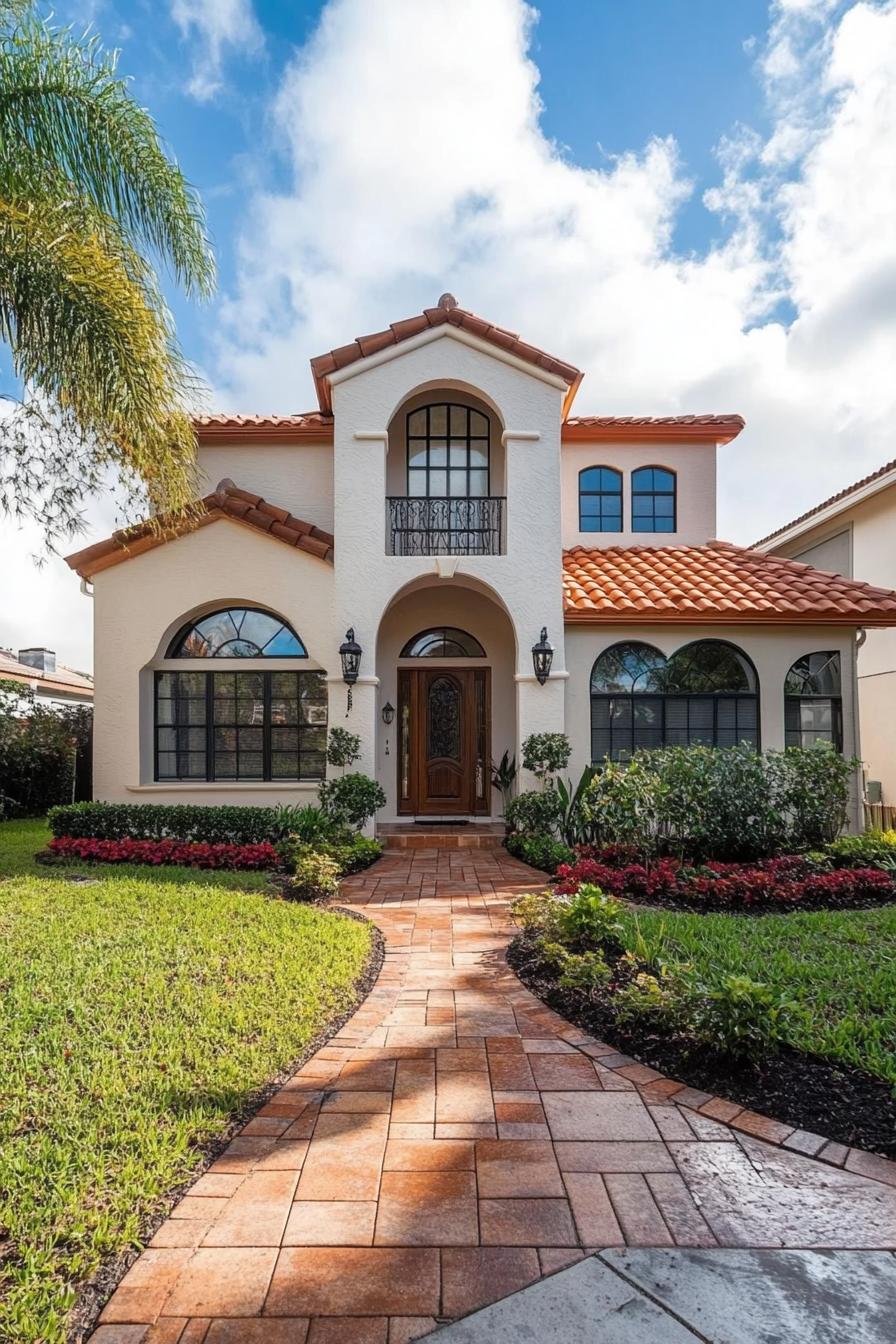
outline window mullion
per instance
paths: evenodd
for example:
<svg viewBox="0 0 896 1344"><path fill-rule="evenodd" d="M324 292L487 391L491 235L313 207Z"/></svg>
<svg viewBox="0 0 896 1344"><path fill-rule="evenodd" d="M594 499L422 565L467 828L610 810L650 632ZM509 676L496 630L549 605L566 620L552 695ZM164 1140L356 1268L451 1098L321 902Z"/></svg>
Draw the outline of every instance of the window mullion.
<svg viewBox="0 0 896 1344"><path fill-rule="evenodd" d="M205 673L205 680L206 721L205 728L206 754L206 780L211 782L215 780L214 760L214 673Z"/></svg>
<svg viewBox="0 0 896 1344"><path fill-rule="evenodd" d="M262 773L264 781L272 779L271 718L272 714L271 705L272 677L268 671L262 674L263 706L263 766Z"/></svg>

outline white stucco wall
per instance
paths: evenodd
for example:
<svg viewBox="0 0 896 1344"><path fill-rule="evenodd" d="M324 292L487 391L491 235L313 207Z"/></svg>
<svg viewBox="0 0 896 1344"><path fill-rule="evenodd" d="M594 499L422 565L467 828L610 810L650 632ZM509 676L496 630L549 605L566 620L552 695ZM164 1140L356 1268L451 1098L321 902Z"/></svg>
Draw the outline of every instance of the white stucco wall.
<svg viewBox="0 0 896 1344"><path fill-rule="evenodd" d="M197 452L202 494L211 492L222 479L228 478L241 488L259 495L272 504L287 509L296 516L327 531L333 531L333 450L331 444L306 442L265 444L254 442L202 444Z"/></svg>
<svg viewBox="0 0 896 1344"><path fill-rule="evenodd" d="M855 697L855 633L841 627L759 627L754 626L646 625L638 626L592 627L568 626L566 633L567 664L570 676L566 686L566 729L573 747L569 773L575 779L590 760L590 675L595 659L606 649L618 642L636 641L651 644L668 657L681 646L700 639L721 639L736 645L752 660L758 676L760 692L760 741L762 749L781 749L784 745L784 678L798 657L811 651L836 650L840 653L842 670L844 754L861 756ZM852 808L852 823L857 826L859 817L859 790L855 787Z"/></svg>
<svg viewBox="0 0 896 1344"><path fill-rule="evenodd" d="M463 629L479 640L486 652L485 659L438 659L438 666L487 667L491 669L491 760L498 761L506 750L516 753L514 677L515 654L513 631L508 617L494 601L456 580L441 580L429 586L400 595L382 618L377 647L377 665L380 671L378 710L388 702L398 709L397 668L426 668L429 659L399 659L400 651L412 636L430 627L445 625ZM388 802L380 820L394 819L397 815L398 736L397 720L387 728L378 712L377 775L386 791ZM491 789L491 815L500 815L501 802L499 793Z"/></svg>
<svg viewBox="0 0 896 1344"><path fill-rule="evenodd" d="M153 669L184 670L184 661L164 660L165 648L181 624L195 614L228 605L257 605L271 610L291 623L308 649L308 660L266 659L265 668L293 670L325 669L335 679L331 684L331 721L344 702L333 614L333 566L302 551L284 545L226 518L99 573L94 578L95 636L94 798L106 801L147 801L239 804L315 800L316 784L180 783L152 784ZM219 671L247 667L244 659L222 659L201 666Z"/></svg>
<svg viewBox="0 0 896 1344"><path fill-rule="evenodd" d="M702 544L716 537L716 448L714 444L648 443L564 442L561 452L562 492L562 538L565 549L579 545L591 548L626 545ZM631 528L631 473L641 466L659 466L675 472L677 479L677 502L676 531L671 533L632 533ZM579 532L579 472L591 466L606 466L621 471L623 476L623 531L614 533Z"/></svg>
<svg viewBox="0 0 896 1344"><path fill-rule="evenodd" d="M896 486L890 486L827 521L774 548L772 552L818 565L820 556L831 569L880 587L896 590ZM866 639L858 654L859 695L863 752L867 779L881 782L884 802L896 806L896 628L868 629ZM849 542L848 555L842 539L845 533Z"/></svg>

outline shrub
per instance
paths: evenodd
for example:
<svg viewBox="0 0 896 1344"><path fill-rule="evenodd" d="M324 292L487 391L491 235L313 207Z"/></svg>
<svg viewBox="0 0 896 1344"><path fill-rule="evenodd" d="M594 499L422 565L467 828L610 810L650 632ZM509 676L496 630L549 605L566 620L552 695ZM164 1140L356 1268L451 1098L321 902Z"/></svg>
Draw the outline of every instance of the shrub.
<svg viewBox="0 0 896 1344"><path fill-rule="evenodd" d="M328 854L317 851L310 846L297 843L293 849L290 862L291 876L289 894L303 900L323 900L332 898L338 890L339 868L337 861Z"/></svg>
<svg viewBox="0 0 896 1344"><path fill-rule="evenodd" d="M596 767L590 765L585 767L577 785L573 787L571 781L558 779L554 785L561 804L560 832L565 842L570 845L577 845L593 838L593 826L585 814L583 803L588 790L597 772Z"/></svg>
<svg viewBox="0 0 896 1344"><path fill-rule="evenodd" d="M829 844L824 852L829 857L836 867L888 867L896 862L896 830L871 831L859 836L843 836Z"/></svg>
<svg viewBox="0 0 896 1344"><path fill-rule="evenodd" d="M567 766L571 753L571 745L565 733L541 733L529 735L523 743L522 764L524 768L532 772L542 783L543 787L548 783L549 777Z"/></svg>
<svg viewBox="0 0 896 1344"><path fill-rule="evenodd" d="M592 994L609 983L611 976L611 969L603 953L599 950L591 950L581 953L573 953L562 949L564 954L559 969L559 983L562 987L576 989Z"/></svg>
<svg viewBox="0 0 896 1344"><path fill-rule="evenodd" d="M573 851L565 844L548 835L530 835L525 836L513 834L507 838L506 845L508 852L522 861L549 874L555 873L561 865L570 865L574 859Z"/></svg>
<svg viewBox="0 0 896 1344"><path fill-rule="evenodd" d="M730 748L690 747L638 750L627 764L608 761L601 766L583 797L582 809L600 843L620 843L633 847L642 859L668 854L691 862L749 860L813 848L832 840L845 822L851 780L858 762L845 760L826 746L761 754L744 744Z"/></svg>
<svg viewBox="0 0 896 1344"><path fill-rule="evenodd" d="M48 819L53 835L101 839L174 839L212 843L251 844L276 841L288 830L290 810L261 807L101 803L95 802L55 807L50 810Z"/></svg>
<svg viewBox="0 0 896 1344"><path fill-rule="evenodd" d="M505 813L505 820L511 831L526 836L546 836L553 837L558 834L562 815L562 803L556 791L552 790L523 792L510 800Z"/></svg>
<svg viewBox="0 0 896 1344"><path fill-rule="evenodd" d="M361 737L341 727L335 727L329 730L326 755L328 763L333 766L345 768L358 760L361 754Z"/></svg>
<svg viewBox="0 0 896 1344"><path fill-rule="evenodd" d="M522 929L528 932L540 931L543 935L550 929L556 929L556 914L559 904L552 894L546 891L541 892L527 893L518 897L511 903L510 910L511 916Z"/></svg>
<svg viewBox="0 0 896 1344"><path fill-rule="evenodd" d="M795 1003L766 984L755 981L744 975L727 975L718 983L704 990L695 1007L693 1026L694 1034L709 1046L734 1058L743 1058L754 1062L778 1050L789 1022L798 1009Z"/></svg>
<svg viewBox="0 0 896 1344"><path fill-rule="evenodd" d="M622 905L616 898L603 892L599 887L584 883L569 900L558 905L557 921L561 936L568 942L574 945L584 944L590 947L614 951L622 951L625 944L625 930L621 921Z"/></svg>
<svg viewBox="0 0 896 1344"><path fill-rule="evenodd" d="M74 792L76 755L89 751L91 713L83 708L52 709L35 703L33 693L24 684L0 678L0 816L20 817L42 815L49 807L71 800Z"/></svg>
<svg viewBox="0 0 896 1344"><path fill-rule="evenodd" d="M310 805L280 805L274 809L277 834L283 836L297 836L308 843L319 845L338 837L340 829L324 811L320 806Z"/></svg>
<svg viewBox="0 0 896 1344"><path fill-rule="evenodd" d="M655 972L642 971L614 993L613 1002L615 1016L621 1025L634 1025L642 1029L676 1033L688 1031L692 1025L694 1002L694 988L687 968L678 966L658 968Z"/></svg>
<svg viewBox="0 0 896 1344"><path fill-rule="evenodd" d="M386 803L385 795L379 783L365 775L358 773L351 773L324 782L319 789L320 804L325 813L335 822L359 829Z"/></svg>
<svg viewBox="0 0 896 1344"><path fill-rule="evenodd" d="M358 834L354 834L344 841L331 842L324 847L324 852L334 859L338 866L340 876L346 876L366 869L382 856L384 846L380 841Z"/></svg>
<svg viewBox="0 0 896 1344"><path fill-rule="evenodd" d="M271 843L245 844L215 844L179 841L172 839L107 839L58 837L50 840L48 847L50 853L60 858L73 858L90 862L185 866L206 869L258 870L278 868L278 853Z"/></svg>

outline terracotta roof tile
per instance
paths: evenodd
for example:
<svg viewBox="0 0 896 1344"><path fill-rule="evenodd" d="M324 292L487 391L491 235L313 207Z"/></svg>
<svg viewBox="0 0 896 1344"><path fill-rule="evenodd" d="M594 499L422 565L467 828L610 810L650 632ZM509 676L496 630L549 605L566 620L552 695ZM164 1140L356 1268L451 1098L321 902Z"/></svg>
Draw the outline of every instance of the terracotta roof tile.
<svg viewBox="0 0 896 1344"><path fill-rule="evenodd" d="M890 461L880 468L838 492L756 542L755 546L762 546L791 529L821 513L833 505L847 500L855 493L896 470L896 461Z"/></svg>
<svg viewBox="0 0 896 1344"><path fill-rule="evenodd" d="M563 440L606 441L635 440L690 440L710 441L722 444L730 442L743 430L745 423L742 417L736 414L702 414L654 417L650 416L592 416L570 417L563 422L561 433Z"/></svg>
<svg viewBox="0 0 896 1344"><path fill-rule="evenodd" d="M727 621L839 623L853 625L896 625L896 593L818 570L804 564L718 541L702 546L575 548L563 554L565 620L572 622L668 621L705 623Z"/></svg>
<svg viewBox="0 0 896 1344"><path fill-rule="evenodd" d="M199 443L219 440L234 441L262 438L267 441L276 440L294 441L300 439L311 439L317 441L327 441L332 439L333 427L333 415L325 415L318 411L283 416L265 415L213 414L197 417L192 421Z"/></svg>
<svg viewBox="0 0 896 1344"><path fill-rule="evenodd" d="M293 516L289 511L265 501L262 497L239 488L230 479L220 481L215 491L199 501L200 508L197 516L185 523L176 523L170 528L159 530L147 522L116 532L110 537L65 558L70 567L85 578L221 517L229 517L274 537L284 543L305 551L327 561L332 561L334 544L333 536L312 524Z"/></svg>
<svg viewBox="0 0 896 1344"><path fill-rule="evenodd" d="M566 400L566 410L582 378L581 372L572 365L522 341L517 334L496 326L475 314L459 307L452 295L443 295L436 307L427 308L420 314L392 323L388 329L359 337L354 342L311 359L311 363L321 411L329 415L332 410L331 391L328 379L331 374L355 362L437 326L451 324L503 349L563 379L571 389Z"/></svg>
<svg viewBox="0 0 896 1344"><path fill-rule="evenodd" d="M21 662L11 653L0 649L0 678L39 684L48 688L83 693L92 695L94 687L93 678L88 674L79 672L64 665L57 663L55 670L51 673Z"/></svg>

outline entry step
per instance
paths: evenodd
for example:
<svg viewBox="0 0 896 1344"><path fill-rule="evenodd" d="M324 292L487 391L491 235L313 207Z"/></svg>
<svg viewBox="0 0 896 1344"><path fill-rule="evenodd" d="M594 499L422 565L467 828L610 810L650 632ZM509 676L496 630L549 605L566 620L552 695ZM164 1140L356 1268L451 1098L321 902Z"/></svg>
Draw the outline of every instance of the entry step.
<svg viewBox="0 0 896 1344"><path fill-rule="evenodd" d="M488 822L450 823L408 821L400 823L380 823L377 828L377 838L384 842L386 850L417 849L421 848L460 849L471 848L492 849L501 847L505 836L505 826L501 823Z"/></svg>

